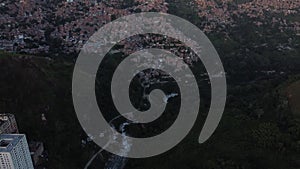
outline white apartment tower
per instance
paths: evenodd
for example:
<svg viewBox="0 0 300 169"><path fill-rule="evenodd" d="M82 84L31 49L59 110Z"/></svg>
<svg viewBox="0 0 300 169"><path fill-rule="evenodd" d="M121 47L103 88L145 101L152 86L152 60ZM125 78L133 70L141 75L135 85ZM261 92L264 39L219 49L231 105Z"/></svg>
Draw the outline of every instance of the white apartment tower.
<svg viewBox="0 0 300 169"><path fill-rule="evenodd" d="M24 134L1 134L0 137L0 169L34 169L30 154L26 137Z"/></svg>

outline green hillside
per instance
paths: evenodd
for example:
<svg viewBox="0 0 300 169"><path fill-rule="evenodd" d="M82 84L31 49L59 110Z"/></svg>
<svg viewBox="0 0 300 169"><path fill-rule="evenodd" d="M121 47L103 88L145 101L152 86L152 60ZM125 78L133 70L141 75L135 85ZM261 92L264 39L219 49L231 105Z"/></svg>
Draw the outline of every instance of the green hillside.
<svg viewBox="0 0 300 169"><path fill-rule="evenodd" d="M89 146L83 148L81 145L81 139L86 137L80 126L73 109L71 93L71 81L73 64L65 61L52 60L52 59L33 56L17 55L0 52L0 69L1 73L0 78L0 112L7 112L15 114L20 132L26 134L29 140L44 141L46 149L49 154L49 168L57 169L76 168L83 168L83 165L92 153ZM45 114L47 121L41 119L42 114Z"/></svg>

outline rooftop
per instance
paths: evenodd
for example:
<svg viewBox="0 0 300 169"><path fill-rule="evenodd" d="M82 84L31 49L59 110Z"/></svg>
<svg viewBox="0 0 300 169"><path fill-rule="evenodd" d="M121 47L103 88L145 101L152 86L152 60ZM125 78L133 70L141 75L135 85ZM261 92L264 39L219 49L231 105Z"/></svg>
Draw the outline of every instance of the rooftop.
<svg viewBox="0 0 300 169"><path fill-rule="evenodd" d="M14 147L16 146L23 137L25 137L25 135L23 134L1 134L0 137L0 152L10 152L13 148Z"/></svg>

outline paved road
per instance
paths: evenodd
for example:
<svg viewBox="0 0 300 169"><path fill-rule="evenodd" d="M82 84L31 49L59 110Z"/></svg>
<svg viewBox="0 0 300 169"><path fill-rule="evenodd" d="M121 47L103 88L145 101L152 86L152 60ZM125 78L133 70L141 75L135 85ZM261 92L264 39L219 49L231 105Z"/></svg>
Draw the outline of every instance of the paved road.
<svg viewBox="0 0 300 169"><path fill-rule="evenodd" d="M120 169L124 168L126 160L125 158L115 155L113 155L108 161L105 168L108 169ZM104 147L100 149L97 153L94 154L86 164L84 168L84 169L88 169L88 168L98 155L100 155L105 149L105 148L111 144L116 141L116 137L114 137L114 136L116 132L112 129L111 131L113 135L111 138ZM126 123L123 123L121 126L121 131L124 133L121 135L125 136L125 127L130 124ZM111 126L115 127L112 123L119 118L123 116L124 115L119 115L111 120L109 123ZM123 144L127 144L128 142L129 141L124 138L126 137L123 137L122 140ZM125 145L125 149L123 149L119 150L124 152L121 153L126 153L126 151L130 151L130 149L126 149L127 148ZM132 112L128 113L125 114L132 114Z"/></svg>

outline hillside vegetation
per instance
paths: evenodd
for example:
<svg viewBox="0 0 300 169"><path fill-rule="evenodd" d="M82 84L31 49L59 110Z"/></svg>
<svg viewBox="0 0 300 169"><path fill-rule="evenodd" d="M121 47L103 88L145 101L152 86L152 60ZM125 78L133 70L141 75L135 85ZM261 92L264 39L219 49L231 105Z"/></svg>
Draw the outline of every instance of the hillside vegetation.
<svg viewBox="0 0 300 169"><path fill-rule="evenodd" d="M83 165L92 153L88 146L84 148L81 144L81 139L86 137L80 126L73 109L71 93L71 80L73 67L72 63L34 56L18 55L0 52L0 69L1 73L0 78L0 112L7 112L15 114L20 132L26 134L29 140L43 141L49 156L49 168L55 169L78 168L83 168ZM46 117L47 121L42 121L42 114Z"/></svg>

